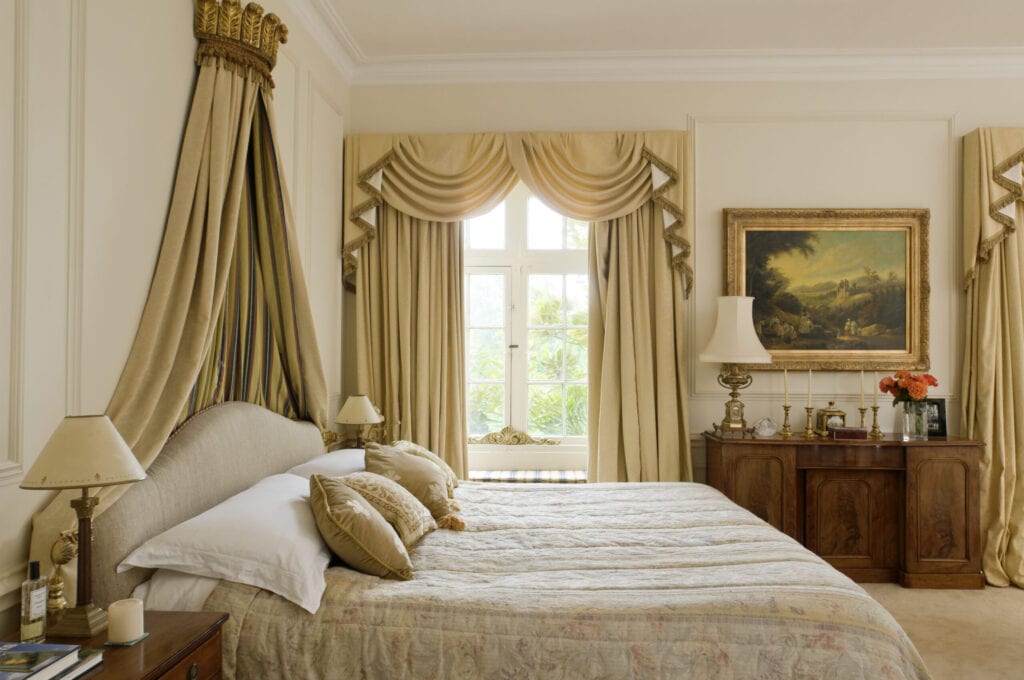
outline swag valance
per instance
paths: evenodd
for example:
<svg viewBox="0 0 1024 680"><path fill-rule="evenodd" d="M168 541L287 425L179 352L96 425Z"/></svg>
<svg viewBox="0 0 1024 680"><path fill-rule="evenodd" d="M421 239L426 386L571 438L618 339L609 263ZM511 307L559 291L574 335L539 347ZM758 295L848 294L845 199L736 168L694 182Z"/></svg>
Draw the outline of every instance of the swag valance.
<svg viewBox="0 0 1024 680"><path fill-rule="evenodd" d="M501 202L519 180L556 211L575 219L594 221L615 219L631 213L652 199L664 216L664 239L671 245L673 267L682 273L688 294L694 277L689 260L693 233L688 209L687 183L683 181L687 150L687 133L678 131L650 132L566 133L490 133L427 135L354 134L346 139L345 202L348 206L343 249L346 281L354 282L359 265L359 249L376 234L377 207L385 203L397 211L422 220L448 222L484 214Z"/></svg>

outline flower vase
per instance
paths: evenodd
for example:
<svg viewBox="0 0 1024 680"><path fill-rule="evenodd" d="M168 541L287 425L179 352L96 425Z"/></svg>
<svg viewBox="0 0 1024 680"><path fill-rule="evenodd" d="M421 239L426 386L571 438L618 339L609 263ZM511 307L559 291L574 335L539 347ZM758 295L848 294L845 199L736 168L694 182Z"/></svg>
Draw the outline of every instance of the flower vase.
<svg viewBox="0 0 1024 680"><path fill-rule="evenodd" d="M924 401L902 401L903 409L903 426L902 437L903 441L914 441L927 440L928 436L927 403Z"/></svg>

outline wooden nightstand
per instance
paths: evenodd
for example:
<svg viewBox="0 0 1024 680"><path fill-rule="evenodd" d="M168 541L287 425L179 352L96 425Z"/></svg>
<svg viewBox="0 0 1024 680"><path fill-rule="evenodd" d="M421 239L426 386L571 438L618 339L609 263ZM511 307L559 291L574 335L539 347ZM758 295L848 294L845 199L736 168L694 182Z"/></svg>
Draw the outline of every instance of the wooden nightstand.
<svg viewBox="0 0 1024 680"><path fill-rule="evenodd" d="M150 635L132 647L103 646L108 636L106 631L90 639L47 638L45 642L56 642L78 644L82 646L103 649L103 662L91 672L79 677L83 679L152 680L163 678L169 680L203 680L220 678L222 663L222 625L228 620L228 614L215 612L190 612L146 611L144 615L144 629Z"/></svg>

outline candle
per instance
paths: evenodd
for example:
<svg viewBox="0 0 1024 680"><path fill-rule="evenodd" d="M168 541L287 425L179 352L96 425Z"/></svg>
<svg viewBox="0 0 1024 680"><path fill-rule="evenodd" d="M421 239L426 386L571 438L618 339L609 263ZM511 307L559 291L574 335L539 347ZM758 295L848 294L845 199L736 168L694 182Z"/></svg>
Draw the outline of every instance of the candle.
<svg viewBox="0 0 1024 680"><path fill-rule="evenodd" d="M143 636L143 601L134 597L113 602L108 607L108 641L121 644L135 641Z"/></svg>
<svg viewBox="0 0 1024 680"><path fill-rule="evenodd" d="M864 408L864 372L862 369L860 372L860 408Z"/></svg>
<svg viewBox="0 0 1024 680"><path fill-rule="evenodd" d="M788 375L788 369L784 369L784 405L789 407L789 398Z"/></svg>
<svg viewBox="0 0 1024 680"><path fill-rule="evenodd" d="M808 387L807 406L810 407L812 406L812 370L808 368Z"/></svg>
<svg viewBox="0 0 1024 680"><path fill-rule="evenodd" d="M875 387L873 390L873 401L872 406L878 406L878 401L877 397L878 393L878 386L879 382L877 376L877 372L873 372L873 379Z"/></svg>

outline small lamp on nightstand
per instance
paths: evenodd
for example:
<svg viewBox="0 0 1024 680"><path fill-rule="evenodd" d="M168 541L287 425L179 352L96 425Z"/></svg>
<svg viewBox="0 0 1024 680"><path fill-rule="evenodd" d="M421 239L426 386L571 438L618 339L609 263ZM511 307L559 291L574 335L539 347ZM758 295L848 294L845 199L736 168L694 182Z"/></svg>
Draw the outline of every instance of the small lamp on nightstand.
<svg viewBox="0 0 1024 680"><path fill-rule="evenodd" d="M107 415L94 416L65 417L52 435L20 484L23 489L82 489L82 497L70 500L78 518L77 607L66 610L58 623L47 630L48 635L72 637L91 637L107 629L107 613L93 604L91 590L91 518L99 499L89 495L89 488L128 483L144 479L147 475Z"/></svg>
<svg viewBox="0 0 1024 680"><path fill-rule="evenodd" d="M344 425L359 425L357 437L357 448L363 448L363 426L382 422L383 418L366 395L353 395L348 397L345 403L336 418L335 422Z"/></svg>
<svg viewBox="0 0 1024 680"><path fill-rule="evenodd" d="M710 340L698 359L703 362L724 364L724 370L718 376L718 384L730 390L730 400L725 403L725 417L718 426L724 433L745 431L744 404L739 399L739 390L747 387L753 382L750 373L741 371L738 364L766 364L772 361L770 353L764 348L757 335L753 325L752 308L754 298L742 296L719 296L718 301L716 324Z"/></svg>

